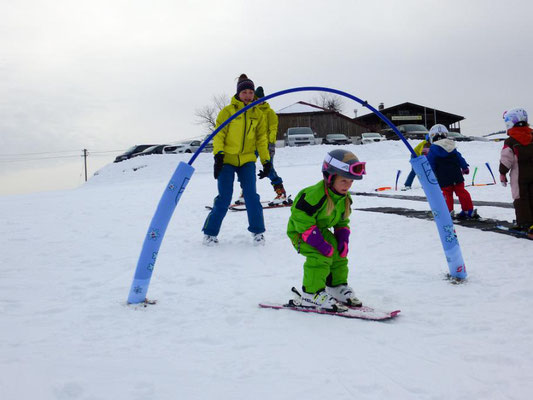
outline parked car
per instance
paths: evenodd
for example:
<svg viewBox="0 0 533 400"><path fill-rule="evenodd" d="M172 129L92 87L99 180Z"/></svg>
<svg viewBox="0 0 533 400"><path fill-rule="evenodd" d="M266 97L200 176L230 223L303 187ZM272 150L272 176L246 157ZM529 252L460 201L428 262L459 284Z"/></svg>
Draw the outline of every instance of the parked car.
<svg viewBox="0 0 533 400"><path fill-rule="evenodd" d="M131 154L131 158L139 156L143 156L153 154L162 154L163 152L163 148L168 145L164 144L159 144L161 145L157 145L151 146L141 151Z"/></svg>
<svg viewBox="0 0 533 400"><path fill-rule="evenodd" d="M473 141L478 141L487 142L490 140L487 138L482 136L478 136L473 135L469 136L466 137L468 137Z"/></svg>
<svg viewBox="0 0 533 400"><path fill-rule="evenodd" d="M213 151L213 140L212 140L208 143L207 143L203 150L203 152L210 153L214 152ZM203 140L203 141L207 140L207 138L211 135L206 135Z"/></svg>
<svg viewBox="0 0 533 400"><path fill-rule="evenodd" d="M351 141L346 135L342 134L329 134L322 140L322 144L329 144L340 145L351 144Z"/></svg>
<svg viewBox="0 0 533 400"><path fill-rule="evenodd" d="M367 144L375 142L380 142L386 140L385 137L380 134L376 132L365 132L367 133L362 133L360 141L360 144Z"/></svg>
<svg viewBox="0 0 533 400"><path fill-rule="evenodd" d="M178 147L177 150L178 153L193 153L197 151L201 145L202 141L198 140L186 140L188 141L183 141L176 143L172 144Z"/></svg>
<svg viewBox="0 0 533 400"><path fill-rule="evenodd" d="M143 145L136 145L131 147L123 153L117 156L114 161L116 163L123 161L132 157L134 153L138 153L150 147L155 146L154 144L145 144Z"/></svg>
<svg viewBox="0 0 533 400"><path fill-rule="evenodd" d="M158 145L152 146L138 153L133 153L132 157L142 156L156 154L172 154L183 153L185 149L185 145L169 144Z"/></svg>
<svg viewBox="0 0 533 400"><path fill-rule="evenodd" d="M507 135L506 131L500 131L502 132L497 132L482 136L485 138L489 140L489 141L493 141L497 142L506 140L509 136Z"/></svg>
<svg viewBox="0 0 533 400"><path fill-rule="evenodd" d="M172 145L165 145L161 154L176 154L181 153L182 146L181 148L180 145L174 144L170 144Z"/></svg>
<svg viewBox="0 0 533 400"><path fill-rule="evenodd" d="M475 139L471 139L473 138L461 134L461 133L449 131L448 134L448 138L453 140L456 141L472 141Z"/></svg>
<svg viewBox="0 0 533 400"><path fill-rule="evenodd" d="M429 132L424 125L416 124L403 124L396 127L404 137L408 139L424 139ZM387 140L398 140L400 139L396 133L391 129L387 129L382 132Z"/></svg>
<svg viewBox="0 0 533 400"><path fill-rule="evenodd" d="M285 144L287 146L294 146L313 145L317 143L316 135L311 128L307 127L293 127L286 130L288 131L284 134Z"/></svg>

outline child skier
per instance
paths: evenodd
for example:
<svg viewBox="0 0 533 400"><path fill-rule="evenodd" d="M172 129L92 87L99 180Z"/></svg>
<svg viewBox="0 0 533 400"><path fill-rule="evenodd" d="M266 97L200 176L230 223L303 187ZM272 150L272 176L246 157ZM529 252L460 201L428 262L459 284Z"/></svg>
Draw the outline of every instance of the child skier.
<svg viewBox="0 0 533 400"><path fill-rule="evenodd" d="M326 155L322 167L323 179L315 185L305 188L298 193L291 208L291 216L288 223L287 233L297 251L305 257L301 302L302 306L319 308L330 311L342 312L348 310L345 305L362 306L361 301L355 297L352 288L347 285L348 277L348 261L347 257L350 232L349 223L352 200L348 192L354 180L361 180L365 172L365 163L360 161L353 153L345 150L333 150Z"/></svg>
<svg viewBox="0 0 533 400"><path fill-rule="evenodd" d="M532 130L528 124L528 119L527 112L523 109L517 108L505 112L503 117L507 128L507 133L510 137L505 140L501 153L499 169L500 175L500 180L505 187L508 183L506 175L510 171L510 182L516 218L516 229L527 232L532 239L533 237L533 147Z"/></svg>
<svg viewBox="0 0 533 400"><path fill-rule="evenodd" d="M441 124L437 124L430 128L429 136L429 140L431 144L427 158L434 172L443 194L450 213L453 214L454 203L453 202L453 196L454 192L458 197L461 205L461 211L456 218L461 220L468 219L478 219L479 216L473 206L471 196L464 186L464 179L463 175L469 174L468 164L455 147L455 142L447 138L448 132L447 128Z"/></svg>
<svg viewBox="0 0 533 400"><path fill-rule="evenodd" d="M429 140L429 135L426 135L426 139L421 142L413 149L415 153L417 156L426 155L428 154L430 145ZM412 168L404 184L404 186L401 190L403 191L410 190L416 174ZM413 154L410 158L414 158Z"/></svg>

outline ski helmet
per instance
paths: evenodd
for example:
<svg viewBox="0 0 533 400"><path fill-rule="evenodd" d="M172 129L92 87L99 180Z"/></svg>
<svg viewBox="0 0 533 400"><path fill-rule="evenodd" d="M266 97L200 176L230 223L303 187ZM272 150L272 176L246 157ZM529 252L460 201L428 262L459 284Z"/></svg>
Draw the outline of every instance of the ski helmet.
<svg viewBox="0 0 533 400"><path fill-rule="evenodd" d="M440 124L435 124L437 125L432 126L429 132L429 142L432 143L441 139L447 138L448 134L448 130L447 129L444 125Z"/></svg>
<svg viewBox="0 0 533 400"><path fill-rule="evenodd" d="M366 174L365 162L360 162L356 156L352 152L340 149L328 152L325 157L323 162L322 171L325 179L330 183L335 175L339 175L349 179L358 180L362 180L362 175Z"/></svg>
<svg viewBox="0 0 533 400"><path fill-rule="evenodd" d="M511 129L518 124L521 124L518 126L526 126L528 123L528 117L527 113L524 109L520 108L515 108L505 112L504 111L503 118L506 125L507 129Z"/></svg>

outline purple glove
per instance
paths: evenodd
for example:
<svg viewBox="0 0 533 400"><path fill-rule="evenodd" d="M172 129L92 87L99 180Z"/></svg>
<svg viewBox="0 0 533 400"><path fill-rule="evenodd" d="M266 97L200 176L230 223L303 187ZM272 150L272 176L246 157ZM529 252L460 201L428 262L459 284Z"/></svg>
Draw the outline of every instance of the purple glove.
<svg viewBox="0 0 533 400"><path fill-rule="evenodd" d="M341 228L335 228L334 233L335 236L337 240L338 246L339 255L344 258L347 256L349 248L348 249L349 237L351 232L349 228L347 227L343 227Z"/></svg>
<svg viewBox="0 0 533 400"><path fill-rule="evenodd" d="M466 168L462 170L463 175L468 175L469 173L469 168Z"/></svg>
<svg viewBox="0 0 533 400"><path fill-rule="evenodd" d="M316 225L312 225L309 229L302 233L302 237L303 241L317 249L322 254L327 257L332 257L334 250L333 246L326 241L325 240Z"/></svg>

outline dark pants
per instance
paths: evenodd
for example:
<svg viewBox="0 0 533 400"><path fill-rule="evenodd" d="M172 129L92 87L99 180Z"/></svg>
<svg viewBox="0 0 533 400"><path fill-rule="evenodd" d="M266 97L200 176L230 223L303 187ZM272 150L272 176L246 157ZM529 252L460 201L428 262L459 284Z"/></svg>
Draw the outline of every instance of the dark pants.
<svg viewBox="0 0 533 400"><path fill-rule="evenodd" d="M516 219L517 225L527 228L530 228L533 224L533 182L531 183L519 184L520 188L519 195L520 193L520 198L513 201L513 204L515 209Z"/></svg>
<svg viewBox="0 0 533 400"><path fill-rule="evenodd" d="M234 177L236 173L242 189L247 211L249 225L248 230L253 233L263 233L265 230L263 214L263 210L256 189L255 162L250 162L238 167L228 164L224 164L217 181L219 194L214 200L213 208L207 217L203 227L203 232L207 235L218 236L222 222L228 210L233 192Z"/></svg>

